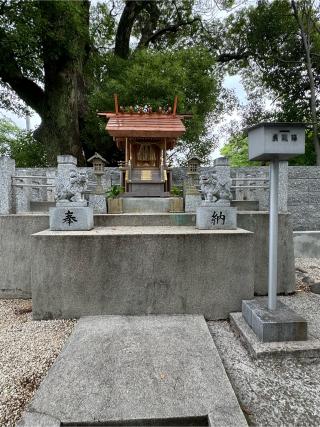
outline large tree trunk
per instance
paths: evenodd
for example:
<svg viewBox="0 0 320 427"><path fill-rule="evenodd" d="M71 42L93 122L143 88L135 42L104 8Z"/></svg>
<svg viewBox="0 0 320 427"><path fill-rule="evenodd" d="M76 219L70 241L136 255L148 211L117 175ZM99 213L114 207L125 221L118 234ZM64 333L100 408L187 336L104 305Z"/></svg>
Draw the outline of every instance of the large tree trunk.
<svg viewBox="0 0 320 427"><path fill-rule="evenodd" d="M49 164L55 164L57 154L71 154L78 158L79 165L85 162L80 137L80 122L86 112L84 73L83 69L89 52L89 2L85 1L71 2L69 13L62 17L59 2L39 2L43 18L47 23L43 37L44 86L45 92L44 108L41 113L42 123L35 133L35 137L46 145ZM57 40L62 39L57 47Z"/></svg>
<svg viewBox="0 0 320 427"><path fill-rule="evenodd" d="M51 82L47 82L45 92L45 107L41 115L42 122L40 126L35 132L35 138L45 144L49 163L54 165L57 154L72 154L82 163L82 149L80 139L78 115L78 94L76 72L74 65L72 64L62 72L59 72Z"/></svg>

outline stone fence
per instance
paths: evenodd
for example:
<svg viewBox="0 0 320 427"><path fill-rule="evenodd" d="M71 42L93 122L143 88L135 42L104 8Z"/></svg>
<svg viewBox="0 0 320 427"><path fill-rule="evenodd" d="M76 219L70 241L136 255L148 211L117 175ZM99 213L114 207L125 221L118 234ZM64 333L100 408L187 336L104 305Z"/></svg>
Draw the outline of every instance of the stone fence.
<svg viewBox="0 0 320 427"><path fill-rule="evenodd" d="M0 214L24 213L32 211L32 204L49 203L54 203L56 168L15 168L15 161L7 157L0 157ZM286 162L281 162L280 173L279 206L282 212L290 211L294 230L320 230L320 166L308 167L288 166ZM233 195L235 200L246 201L259 201L259 210L263 211L268 209L269 203L269 167L263 167L252 167L230 168L230 174L233 180ZM112 168L107 167L102 178L102 186L106 190L115 184L120 184L120 170L116 167ZM173 185L183 187L187 179L187 168L176 167L172 169ZM80 168L86 174L89 181L87 194L95 194L96 179L92 167ZM209 173L213 171L214 167L202 167L199 173Z"/></svg>

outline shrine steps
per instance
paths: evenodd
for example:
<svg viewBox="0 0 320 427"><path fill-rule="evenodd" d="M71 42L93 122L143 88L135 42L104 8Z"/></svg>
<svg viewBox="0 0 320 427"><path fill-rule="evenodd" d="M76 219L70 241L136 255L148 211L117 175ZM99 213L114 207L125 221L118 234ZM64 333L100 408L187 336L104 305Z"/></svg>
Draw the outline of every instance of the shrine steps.
<svg viewBox="0 0 320 427"><path fill-rule="evenodd" d="M124 197L123 200L123 213L164 213L172 211L172 206L176 199L177 198L163 197ZM183 211L183 205L181 209Z"/></svg>

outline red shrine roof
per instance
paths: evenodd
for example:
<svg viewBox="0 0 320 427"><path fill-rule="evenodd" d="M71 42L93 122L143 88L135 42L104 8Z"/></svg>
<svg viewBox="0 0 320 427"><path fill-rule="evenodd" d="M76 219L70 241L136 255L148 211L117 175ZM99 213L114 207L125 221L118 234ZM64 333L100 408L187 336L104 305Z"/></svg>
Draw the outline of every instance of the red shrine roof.
<svg viewBox="0 0 320 427"><path fill-rule="evenodd" d="M106 128L109 134L115 138L134 137L146 137L169 138L177 138L183 135L186 130L182 121L185 116L183 115L151 113L99 113L100 116L104 116L109 119Z"/></svg>

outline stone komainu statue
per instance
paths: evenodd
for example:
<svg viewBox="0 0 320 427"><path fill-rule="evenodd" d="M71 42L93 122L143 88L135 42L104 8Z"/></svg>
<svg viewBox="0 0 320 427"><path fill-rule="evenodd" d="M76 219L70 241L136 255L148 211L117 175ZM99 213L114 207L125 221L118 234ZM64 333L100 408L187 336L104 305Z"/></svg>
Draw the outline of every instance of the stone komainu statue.
<svg viewBox="0 0 320 427"><path fill-rule="evenodd" d="M232 181L230 177L219 177L215 172L210 175L204 175L200 176L200 180L201 192L204 196L205 200L209 202L226 201L230 202L232 199L231 187Z"/></svg>
<svg viewBox="0 0 320 427"><path fill-rule="evenodd" d="M64 177L63 179L58 177L56 187L56 200L58 201L80 202L84 201L83 194L87 187L87 178L85 174L81 173L74 169L69 172L69 176Z"/></svg>

